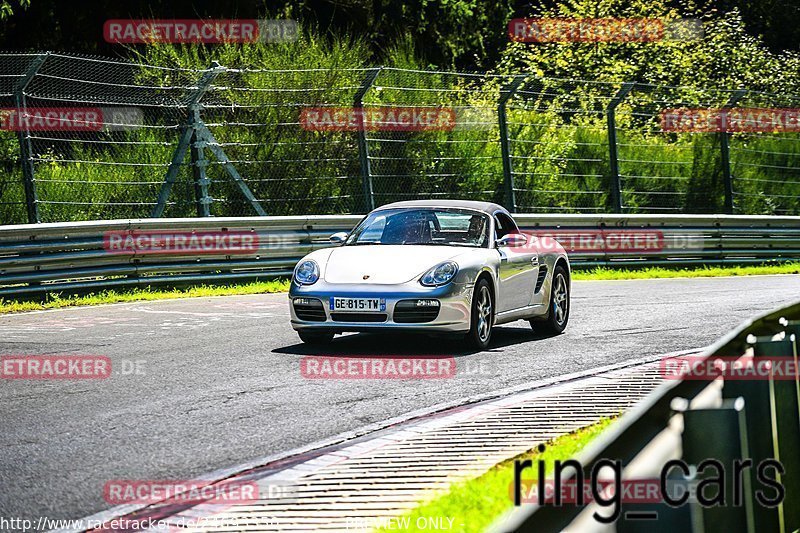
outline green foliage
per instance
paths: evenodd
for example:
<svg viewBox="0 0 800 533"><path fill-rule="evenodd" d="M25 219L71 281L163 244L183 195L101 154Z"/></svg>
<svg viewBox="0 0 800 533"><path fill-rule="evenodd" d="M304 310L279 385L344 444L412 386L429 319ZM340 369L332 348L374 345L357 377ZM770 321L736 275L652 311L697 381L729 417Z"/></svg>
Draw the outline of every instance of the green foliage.
<svg viewBox="0 0 800 533"><path fill-rule="evenodd" d="M795 92L800 76L800 54L792 52L773 53L763 44L763 40L747 33L744 21L737 10L720 14L714 11L697 8L689 1L680 2L681 8L673 7L676 3L663 0L606 0L602 2L591 0L572 0L552 6L549 2L537 3L530 14L537 17L596 18L618 17L625 18L645 17L661 19L669 23L683 18L698 18L703 21L704 37L699 40L648 42L555 43L534 44L514 42L507 46L498 67L499 72L533 72L539 75L605 81L631 81L674 86L734 88L742 87L768 92Z"/></svg>
<svg viewBox="0 0 800 533"><path fill-rule="evenodd" d="M0 3L0 20L4 20L12 16L17 8L13 3L8 0L2 0ZM30 0L17 0L18 7L24 9L30 6Z"/></svg>
<svg viewBox="0 0 800 533"><path fill-rule="evenodd" d="M24 192L19 147L17 137L12 131L0 131L0 225L20 223L26 221L25 197Z"/></svg>
<svg viewBox="0 0 800 533"><path fill-rule="evenodd" d="M556 3L541 1L533 6L529 15L536 17L563 18L651 17L669 21L698 17L704 24L704 39L642 43L509 43L497 68L500 73L526 72L569 80L553 91L559 94L548 106L552 109L582 109L590 116L578 119L548 121L563 132L560 142L545 144L548 157L539 164L540 179L528 178L527 187L537 191L551 187L585 192L584 203L571 203L575 207L608 206L608 199L591 191L606 191L608 163L602 151L591 155L591 145L572 145L562 136L595 133L596 142L606 144L602 136L603 117L586 109L587 102L609 100L623 80L640 82L617 110L617 120L623 207L630 212L666 209L688 212L722 212L724 205L719 134L665 134L658 121L660 110L671 107L722 107L731 96L729 89L743 88L780 94L800 94L800 54L790 51L774 53L765 46L761 38L750 35L737 9L722 14L689 1L676 3L663 0L574 0ZM738 134L731 142L736 212L742 213L800 213L797 136L767 133L758 135ZM565 163L596 160L579 174L605 176L582 184L569 177ZM743 107L797 107L797 100L768 97L739 103ZM565 199L541 197L530 203L557 206ZM575 150L566 158L563 150Z"/></svg>
<svg viewBox="0 0 800 533"><path fill-rule="evenodd" d="M445 66L488 45L487 34L469 29L496 27L510 18L508 5L465 0L438 2L423 0L402 4L384 0L375 3L357 2L342 8L354 21L369 20L368 30L347 38L307 23L298 42L207 46L154 45L129 49L127 54L141 65L127 83L156 87L157 97L174 105L169 111L148 110L146 129L89 135L66 142L35 141L37 183L43 221L149 216L187 114L171 86L186 87L183 95L197 84L200 72L217 62L231 69L217 78L203 98L202 117L270 215L365 212L357 136L354 132L306 131L297 123L300 109L311 106L349 106L370 65L386 65L365 97L366 106L440 106L471 110L470 126L447 131L367 133L376 204L417 197L458 197L502 201L504 197L497 114L500 87L510 78L493 75L469 75L427 70L430 50L440 50ZM749 32L737 10L721 14L689 2L634 0L572 0L535 4L529 15L548 17L655 17L670 20L697 16L705 22L705 37L699 41L646 43L506 44L493 74L531 73L508 107L509 134L518 208L522 211L595 212L612 210L606 108L623 81L639 81L616 111L619 168L624 212L721 212L725 205L719 134L664 133L659 123L660 110L671 107L721 107L737 87L782 94L800 94L800 55L795 52L773 52ZM800 214L800 144L795 134L734 134L730 141L736 213ZM3 177L0 181L0 223L24 222L25 214L18 149L14 132L0 132ZM219 163L212 159L207 170L212 214L219 216L255 214ZM165 216L193 216L196 211L191 167L182 165ZM798 107L794 99L752 93L738 105L754 107ZM275 8L285 16L303 18L294 6ZM387 32L389 19L401 30ZM409 17L418 21L412 25L400 24Z"/></svg>

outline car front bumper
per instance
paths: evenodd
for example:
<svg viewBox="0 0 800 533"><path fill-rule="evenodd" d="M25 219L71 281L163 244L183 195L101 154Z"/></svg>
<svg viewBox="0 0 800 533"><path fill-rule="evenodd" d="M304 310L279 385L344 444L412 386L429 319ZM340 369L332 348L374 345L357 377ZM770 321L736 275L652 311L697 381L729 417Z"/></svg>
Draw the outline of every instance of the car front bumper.
<svg viewBox="0 0 800 533"><path fill-rule="evenodd" d="M291 324L295 330L309 330L343 332L357 332L386 330L452 333L465 333L469 331L471 302L473 284L465 284L452 282L440 287L423 287L416 281L395 285L341 284L331 284L321 280L310 286L301 286L293 281L289 292ZM378 298L385 299L385 320L378 322L360 320L357 315L350 317L343 313L336 313L338 320L332 318L330 303L332 297L359 298ZM440 303L438 315L432 321L407 323L395 321L395 305L402 300L419 300L417 299L436 300ZM300 320L297 315L293 301L297 298L311 298L320 300L325 313L325 321Z"/></svg>

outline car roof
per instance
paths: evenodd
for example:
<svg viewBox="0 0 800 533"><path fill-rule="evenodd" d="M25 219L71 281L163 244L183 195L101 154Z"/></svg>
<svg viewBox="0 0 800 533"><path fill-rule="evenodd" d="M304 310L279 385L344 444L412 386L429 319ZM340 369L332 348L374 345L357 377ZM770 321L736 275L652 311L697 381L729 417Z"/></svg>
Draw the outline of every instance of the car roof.
<svg viewBox="0 0 800 533"><path fill-rule="evenodd" d="M375 210L402 208L424 207L431 208L462 208L480 211L491 215L498 211L508 214L507 210L498 204L489 202L466 200L449 200L443 199L441 200L418 200L404 201L387 204L379 207Z"/></svg>

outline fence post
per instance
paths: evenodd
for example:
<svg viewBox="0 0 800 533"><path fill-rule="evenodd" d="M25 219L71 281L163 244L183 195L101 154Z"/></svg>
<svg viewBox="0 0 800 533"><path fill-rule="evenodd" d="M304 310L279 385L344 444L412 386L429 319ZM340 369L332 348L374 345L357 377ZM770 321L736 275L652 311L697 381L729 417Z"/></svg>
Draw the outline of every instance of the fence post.
<svg viewBox="0 0 800 533"><path fill-rule="evenodd" d="M366 135L366 122L363 113L360 113L363 108L363 98L376 79L383 67L376 68L368 69L364 79L360 87L354 96L354 111L358 114L360 123L357 132L357 140L364 198L367 207L366 212L375 209L374 193L370 167L368 145Z"/></svg>
<svg viewBox="0 0 800 533"><path fill-rule="evenodd" d="M734 211L733 200L733 186L730 162L730 158L729 143L730 133L723 129L720 133L720 151L725 193L725 212L732 215ZM745 95L747 91L743 89L737 89L733 94L728 101L722 108L729 109L735 106L741 98ZM727 127L727 116L724 122Z"/></svg>
<svg viewBox="0 0 800 533"><path fill-rule="evenodd" d="M38 200L36 188L34 163L32 159L33 153L30 137L30 131L27 125L29 121L25 120L25 130L18 129L17 134L20 150L22 165L28 222L33 224L40 222L38 207ZM32 80L49 56L49 52L39 55L31 61L23 77L19 80L14 89L14 99L17 114L27 114L27 105L25 91Z"/></svg>
<svg viewBox="0 0 800 533"><path fill-rule="evenodd" d="M618 151L616 133L616 119L615 112L616 108L630 92L634 86L634 82L624 82L609 103L606 110L609 151L610 181L612 202L615 213L622 213L622 204L621 189L618 162Z"/></svg>
<svg viewBox="0 0 800 533"><path fill-rule="evenodd" d="M173 157L169 166L156 203L151 214L152 219L162 216L172 187L177 178L179 169L190 146L198 216L209 216L209 206L210 200L207 190L208 181L206 177L205 168L207 164L203 154L205 142L197 136L197 129L203 125L200 119L200 100L214 80L226 69L217 62L213 62L210 69L204 72L203 76L198 80L196 88L188 95L186 106L189 112L187 123L182 129L178 145L173 153Z"/></svg>
<svg viewBox="0 0 800 533"><path fill-rule="evenodd" d="M190 122L192 133L190 144L191 148L190 150L197 215L200 217L206 217L210 216L210 204L212 200L208 195L208 182L206 171L208 163L205 157L204 149L206 142L198 137L198 126L201 122L200 113L200 106L196 104L190 110Z"/></svg>
<svg viewBox="0 0 800 533"><path fill-rule="evenodd" d="M508 134L507 115L506 111L507 103L523 83L527 75L520 74L515 76L508 85L500 88L500 97L498 103L498 122L504 183L506 205L510 212L516 212L516 200L514 186L513 171Z"/></svg>

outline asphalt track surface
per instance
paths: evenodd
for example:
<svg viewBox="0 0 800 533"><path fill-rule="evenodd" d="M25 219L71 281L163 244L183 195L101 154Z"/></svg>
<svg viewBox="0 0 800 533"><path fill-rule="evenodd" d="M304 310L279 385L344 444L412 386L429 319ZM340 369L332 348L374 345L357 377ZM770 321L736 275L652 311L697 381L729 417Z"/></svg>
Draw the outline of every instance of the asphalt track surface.
<svg viewBox="0 0 800 533"><path fill-rule="evenodd" d="M113 374L105 380L0 380L0 518L80 518L112 507L103 498L103 484L114 479L192 479L209 472L289 450L418 409L525 383L634 359L705 346L747 318L800 297L800 275L726 278L574 282L570 324L565 334L548 338L538 335L523 321L496 328L490 350L471 354L440 338L358 334L337 338L326 353L345 356L454 355L458 371L452 379L422 380L309 380L300 375L300 358L321 353L303 346L289 325L288 301L285 293L121 304L0 316L0 355L92 354L109 356Z"/></svg>

